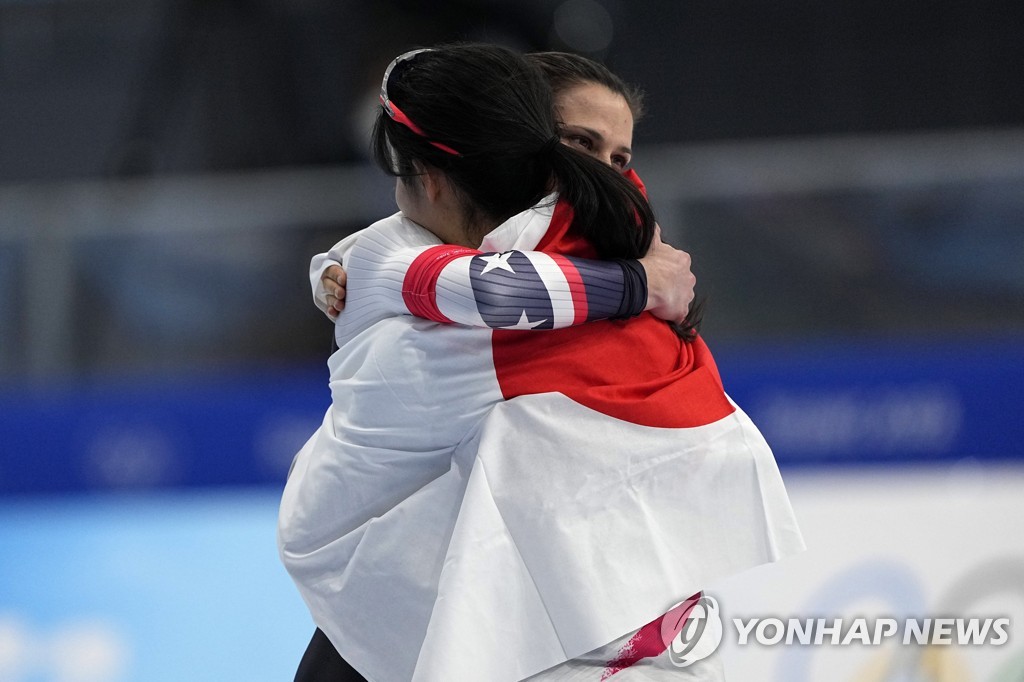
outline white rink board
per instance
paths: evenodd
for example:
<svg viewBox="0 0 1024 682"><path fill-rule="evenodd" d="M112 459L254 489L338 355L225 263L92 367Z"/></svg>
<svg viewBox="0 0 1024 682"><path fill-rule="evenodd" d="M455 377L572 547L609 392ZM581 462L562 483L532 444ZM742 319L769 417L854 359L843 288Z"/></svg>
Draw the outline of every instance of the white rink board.
<svg viewBox="0 0 1024 682"><path fill-rule="evenodd" d="M1024 679L1024 642L1019 629L1024 626L1024 467L994 467L967 463L948 466L862 470L829 469L823 472L783 472L808 548L803 555L737 576L706 590L719 600L726 628L721 649L729 680L793 682L867 682L896 681L1003 682ZM1009 617L1008 641L1001 646L948 646L927 648L901 644L899 635L880 639L880 645L740 644L734 618L825 619L894 618L903 626L907 618L1001 617Z"/></svg>

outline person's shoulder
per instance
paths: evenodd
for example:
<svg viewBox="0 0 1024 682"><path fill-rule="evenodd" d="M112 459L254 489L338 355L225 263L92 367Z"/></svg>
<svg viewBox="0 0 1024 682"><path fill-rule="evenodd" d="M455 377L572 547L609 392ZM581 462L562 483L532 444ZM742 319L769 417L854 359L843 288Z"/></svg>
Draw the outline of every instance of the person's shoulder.
<svg viewBox="0 0 1024 682"><path fill-rule="evenodd" d="M509 218L485 236L480 247L481 252L501 252L512 249L533 250L548 231L559 195L552 193L533 206Z"/></svg>
<svg viewBox="0 0 1024 682"><path fill-rule="evenodd" d="M436 245L442 243L437 237L421 226L408 219L403 213L399 211L374 223L360 233L359 241L363 243L377 244L387 248L395 248Z"/></svg>

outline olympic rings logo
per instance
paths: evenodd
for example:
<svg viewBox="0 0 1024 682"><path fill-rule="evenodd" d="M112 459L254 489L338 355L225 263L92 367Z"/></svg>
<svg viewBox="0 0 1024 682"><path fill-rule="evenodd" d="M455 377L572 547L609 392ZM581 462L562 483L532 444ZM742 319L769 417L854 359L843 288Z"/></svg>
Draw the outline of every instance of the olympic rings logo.
<svg viewBox="0 0 1024 682"><path fill-rule="evenodd" d="M920 614L926 610L925 597L916 577L906 566L887 562L871 562L855 566L837 575L819 589L800 610L807 613L841 613L844 607L859 600L882 598L895 613ZM977 682L963 656L956 646L928 644L917 646L901 646L892 657L878 657L848 678L857 682L888 682L894 680L914 680L918 682ZM936 605L934 612L960 614L969 613L971 605L987 597L1011 594L1024 597L1024 557L1004 557L979 564L953 583ZM786 647L780 659L774 679L789 682L812 682L810 647ZM1024 678L1024 652L1017 651L1011 654L984 682L1016 682Z"/></svg>

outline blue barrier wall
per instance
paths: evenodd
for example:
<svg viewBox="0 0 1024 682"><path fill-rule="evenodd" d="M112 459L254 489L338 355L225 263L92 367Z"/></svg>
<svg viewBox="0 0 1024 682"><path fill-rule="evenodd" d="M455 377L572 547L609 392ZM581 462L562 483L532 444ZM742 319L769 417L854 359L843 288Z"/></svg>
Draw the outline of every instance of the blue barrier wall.
<svg viewBox="0 0 1024 682"><path fill-rule="evenodd" d="M329 399L325 366L291 368L72 383L43 389L7 388L0 396L0 493L21 493L240 485L282 485L292 456L320 422ZM985 460L1024 459L1024 343L1007 342L917 345L882 344L793 346L768 344L758 349L724 347L715 352L728 391L764 431L782 465L930 462L973 458Z"/></svg>
<svg viewBox="0 0 1024 682"><path fill-rule="evenodd" d="M1024 460L1024 344L1009 339L988 342L942 343L873 341L869 343L795 346L767 346L752 354L749 349L722 349L715 353L727 390L759 425L782 465L943 462L965 459L992 460Z"/></svg>

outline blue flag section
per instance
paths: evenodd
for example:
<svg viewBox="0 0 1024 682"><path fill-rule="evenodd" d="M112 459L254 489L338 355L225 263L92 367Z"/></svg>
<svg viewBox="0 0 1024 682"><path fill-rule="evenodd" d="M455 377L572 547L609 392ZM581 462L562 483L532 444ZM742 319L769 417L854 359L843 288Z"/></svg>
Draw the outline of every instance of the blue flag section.
<svg viewBox="0 0 1024 682"><path fill-rule="evenodd" d="M522 253L513 251L508 253L474 257L470 267L470 279L479 310L487 326L493 328L515 327L523 319L532 329L553 329L554 309L548 291L529 258ZM517 286L521 287L516 302L525 303L527 307L509 306L509 292ZM523 281L531 283L530 289L525 288ZM513 280L516 284L511 286L505 280Z"/></svg>
<svg viewBox="0 0 1024 682"><path fill-rule="evenodd" d="M9 387L0 391L0 494L122 489L134 490L247 485L283 486L292 457L319 424L330 399L325 366L230 372L70 383L48 388ZM885 464L1024 459L1024 343L1008 342L921 345L869 343L860 344L713 348L727 391L760 427L782 466Z"/></svg>

